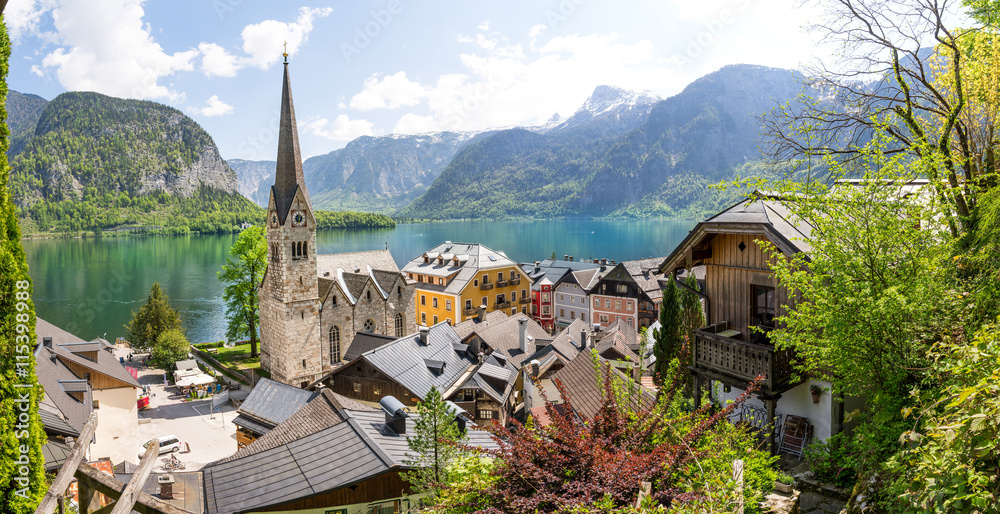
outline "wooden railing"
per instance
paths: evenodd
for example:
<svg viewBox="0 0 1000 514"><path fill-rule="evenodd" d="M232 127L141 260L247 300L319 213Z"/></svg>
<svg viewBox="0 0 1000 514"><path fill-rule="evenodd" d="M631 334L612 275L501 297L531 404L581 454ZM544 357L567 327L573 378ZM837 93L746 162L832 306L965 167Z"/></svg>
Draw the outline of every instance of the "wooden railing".
<svg viewBox="0 0 1000 514"><path fill-rule="evenodd" d="M514 286L519 285L521 281L520 277L512 279L509 282L510 285Z"/></svg>
<svg viewBox="0 0 1000 514"><path fill-rule="evenodd" d="M769 390L774 390L776 386L788 382L792 374L792 364L793 354L791 350L777 350L771 345L751 343L720 335L704 330L695 330L692 350L694 367L713 371L748 382L760 375L764 375L766 380L760 385Z"/></svg>
<svg viewBox="0 0 1000 514"><path fill-rule="evenodd" d="M499 309L503 309L508 308L511 306L511 302L501 302L503 303L499 303L495 306Z"/></svg>
<svg viewBox="0 0 1000 514"><path fill-rule="evenodd" d="M478 309L476 308L472 308L470 309L464 309L463 311L463 315L468 316L474 315L478 314Z"/></svg>
<svg viewBox="0 0 1000 514"><path fill-rule="evenodd" d="M492 290L494 287L494 285L490 283L483 283L480 285L480 289L485 291L488 290Z"/></svg>
<svg viewBox="0 0 1000 514"><path fill-rule="evenodd" d="M527 297L524 297L519 300L520 305L521 304L527 304L531 302L531 299Z"/></svg>
<svg viewBox="0 0 1000 514"><path fill-rule="evenodd" d="M496 287L499 288L503 288L508 286L508 281L501 280L496 282Z"/></svg>

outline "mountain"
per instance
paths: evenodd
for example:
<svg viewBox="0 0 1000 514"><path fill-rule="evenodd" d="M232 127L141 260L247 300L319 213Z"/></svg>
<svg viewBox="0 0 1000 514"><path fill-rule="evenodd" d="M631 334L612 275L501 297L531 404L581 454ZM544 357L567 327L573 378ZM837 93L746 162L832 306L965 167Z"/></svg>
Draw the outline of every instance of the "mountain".
<svg viewBox="0 0 1000 514"><path fill-rule="evenodd" d="M90 92L63 93L46 104L35 122L34 134L11 161L10 185L14 202L19 206L25 233L54 229L58 231L98 230L131 225L130 230L147 230L151 224L157 230L212 232L235 230L242 223L264 217L262 211L237 193L237 176L222 159L212 138L194 121L176 109L155 102L121 99ZM32 108L19 109L18 122L22 128L31 125Z"/></svg>
<svg viewBox="0 0 1000 514"><path fill-rule="evenodd" d="M255 161L239 159L226 159L227 163L237 176L239 193L260 206L266 206L269 200L269 190L274 181L276 166L276 161Z"/></svg>
<svg viewBox="0 0 1000 514"><path fill-rule="evenodd" d="M20 153L27 142L33 137L37 123L48 101L41 97L33 94L23 94L9 89L7 97L6 106L8 117L7 121L10 133L8 157L13 157Z"/></svg>
<svg viewBox="0 0 1000 514"><path fill-rule="evenodd" d="M594 92L576 112L569 118L552 128L550 132L557 132L592 122L602 123L614 128L621 133L634 129L644 122L646 117L655 104L662 99L650 92L640 92L627 90L614 86L602 85L595 88ZM552 120L559 121L558 114Z"/></svg>
<svg viewBox="0 0 1000 514"><path fill-rule="evenodd" d="M582 216L701 216L729 198L707 187L738 172L759 174L758 127L756 116L803 92L803 76L793 71L749 65L730 65L697 80L673 97L651 104L650 96L626 97L612 88L599 88L576 114L550 131L538 134L516 129L499 132L464 147L421 198L397 213L401 216L431 219Z"/></svg>

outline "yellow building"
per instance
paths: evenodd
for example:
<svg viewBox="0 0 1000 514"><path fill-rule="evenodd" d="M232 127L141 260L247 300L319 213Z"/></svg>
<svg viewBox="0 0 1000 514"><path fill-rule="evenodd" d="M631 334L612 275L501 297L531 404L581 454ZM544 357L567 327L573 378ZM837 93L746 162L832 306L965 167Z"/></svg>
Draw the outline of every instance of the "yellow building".
<svg viewBox="0 0 1000 514"><path fill-rule="evenodd" d="M416 281L416 305L417 323L428 326L444 321L449 321L453 324L477 317L480 306L485 306L487 312L501 310L510 315L520 312L527 313L530 302L530 282L522 277L520 268L502 252L495 251L481 244L457 243L447 241L408 262L401 271L409 278Z"/></svg>

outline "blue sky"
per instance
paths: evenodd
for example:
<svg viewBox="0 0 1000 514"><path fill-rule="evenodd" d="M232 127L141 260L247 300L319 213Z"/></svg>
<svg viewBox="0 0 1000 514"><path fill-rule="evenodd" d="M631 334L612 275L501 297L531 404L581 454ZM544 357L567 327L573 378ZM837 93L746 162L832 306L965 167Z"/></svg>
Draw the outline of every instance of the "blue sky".
<svg viewBox="0 0 1000 514"><path fill-rule="evenodd" d="M272 2L248 0L10 0L5 13L14 43L9 81L11 89L51 99L64 91L96 91L113 96L148 99L171 105L193 117L214 137L224 158L274 159L280 90L282 42L287 42L303 157L327 153L362 135L481 129L542 123L556 113L569 117L599 84L650 91L664 98L677 93L688 83L727 64L746 63L792 68L828 53L817 46L801 29L816 13L792 0L643 0L612 2L605 0L545 0L490 2L379 0Z"/></svg>

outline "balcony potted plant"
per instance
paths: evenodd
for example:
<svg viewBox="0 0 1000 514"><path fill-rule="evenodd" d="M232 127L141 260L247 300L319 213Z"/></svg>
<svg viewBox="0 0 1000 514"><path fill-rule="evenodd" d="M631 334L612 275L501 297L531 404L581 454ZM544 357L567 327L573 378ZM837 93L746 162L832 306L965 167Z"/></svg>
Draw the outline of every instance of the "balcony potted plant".
<svg viewBox="0 0 1000 514"><path fill-rule="evenodd" d="M788 494L793 492L793 487L794 479L789 475L784 473L780 473L774 483L774 489L782 493Z"/></svg>
<svg viewBox="0 0 1000 514"><path fill-rule="evenodd" d="M810 384L810 391L812 396L812 400L814 404L818 403L822 389L819 385L815 384Z"/></svg>

